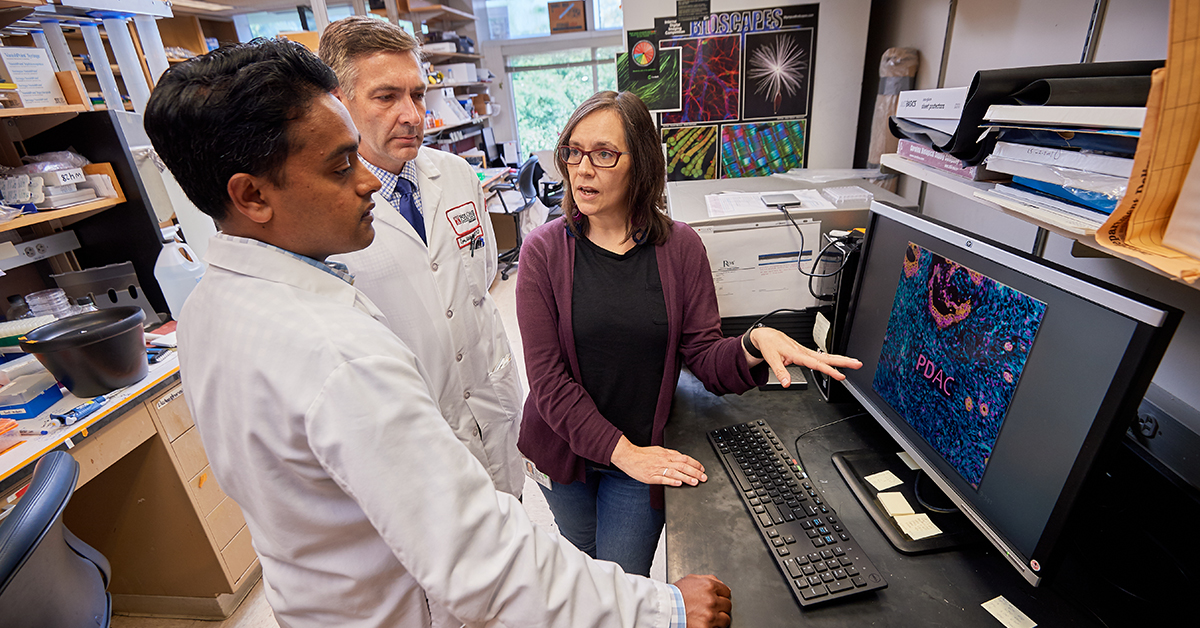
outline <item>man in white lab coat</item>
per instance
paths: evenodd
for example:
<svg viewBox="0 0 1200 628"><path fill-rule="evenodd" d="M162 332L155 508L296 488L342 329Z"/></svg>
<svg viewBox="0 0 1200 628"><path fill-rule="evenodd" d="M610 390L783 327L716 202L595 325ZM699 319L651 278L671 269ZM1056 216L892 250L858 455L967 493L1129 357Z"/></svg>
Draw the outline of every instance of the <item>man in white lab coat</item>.
<svg viewBox="0 0 1200 628"><path fill-rule="evenodd" d="M622 573L616 564L591 560L564 540L533 527L515 497L494 489L486 471L454 435L430 395L430 379L415 356L384 324L382 314L354 285L342 265L326 263L328 256L365 248L374 238L372 197L381 184L358 160L358 134L345 107L331 94L337 77L301 45L281 40L259 40L208 54L171 69L160 81L149 101L144 125L152 143L191 200L220 226L206 254L210 267L183 309L178 332L183 389L217 481L242 509L263 567L264 589L282 627L428 627L431 605L441 606L466 626L587 628L593 626L729 626L729 589L711 576L688 576L672 585Z"/></svg>
<svg viewBox="0 0 1200 628"><path fill-rule="evenodd" d="M375 196L376 238L369 248L332 258L347 265L356 278L355 285L382 310L391 328L415 354L424 367L438 406L454 433L483 464L498 489L520 497L524 479L520 455L516 447L524 393L498 311L488 291L497 271L497 246L478 177L465 160L453 154L422 146L425 112L426 77L418 61L419 43L414 37L390 22L355 15L330 24L321 34L320 55L339 77L338 97L347 108L361 135L359 158L384 184Z"/></svg>

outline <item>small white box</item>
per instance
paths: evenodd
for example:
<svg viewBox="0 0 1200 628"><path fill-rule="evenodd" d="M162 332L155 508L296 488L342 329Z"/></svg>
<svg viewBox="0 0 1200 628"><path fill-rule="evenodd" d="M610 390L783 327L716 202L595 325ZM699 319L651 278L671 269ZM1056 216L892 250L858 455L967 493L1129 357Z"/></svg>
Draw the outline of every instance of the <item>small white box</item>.
<svg viewBox="0 0 1200 628"><path fill-rule="evenodd" d="M60 186L85 182L86 178L83 172L80 168L72 168L68 169L43 172L31 174L31 178L36 177L41 178L46 186Z"/></svg>
<svg viewBox="0 0 1200 628"><path fill-rule="evenodd" d="M422 49L426 54L435 53L441 54L444 53L451 54L457 52L457 44L454 42L431 42L423 45Z"/></svg>
<svg viewBox="0 0 1200 628"><path fill-rule="evenodd" d="M442 73L446 84L468 83L477 81L476 67L474 65L465 63L456 63L437 66L434 66L434 70Z"/></svg>

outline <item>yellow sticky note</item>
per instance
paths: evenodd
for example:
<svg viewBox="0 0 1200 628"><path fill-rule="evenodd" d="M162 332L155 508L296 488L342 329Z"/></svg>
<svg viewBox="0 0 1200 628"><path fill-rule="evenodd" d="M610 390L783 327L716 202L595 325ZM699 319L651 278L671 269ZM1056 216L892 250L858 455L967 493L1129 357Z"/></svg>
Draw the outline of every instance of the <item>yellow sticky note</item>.
<svg viewBox="0 0 1200 628"><path fill-rule="evenodd" d="M897 453L897 455L906 465L910 470L919 470L920 467L911 456L911 455L904 451L902 451Z"/></svg>
<svg viewBox="0 0 1200 628"><path fill-rule="evenodd" d="M1033 628L1038 625L1013 605L1012 603L1002 596L999 596L980 605L990 613L1007 628Z"/></svg>
<svg viewBox="0 0 1200 628"><path fill-rule="evenodd" d="M941 534L943 532L932 521L927 514L921 513L922 514L900 515L895 516L894 519L899 527L911 540L917 540Z"/></svg>
<svg viewBox="0 0 1200 628"><path fill-rule="evenodd" d="M902 494L898 492L883 492L876 495L885 508L889 516L895 517L896 515L915 514L912 508Z"/></svg>
<svg viewBox="0 0 1200 628"><path fill-rule="evenodd" d="M867 476L864 479L874 486L877 491L883 491L903 483L895 474L890 471L885 471Z"/></svg>

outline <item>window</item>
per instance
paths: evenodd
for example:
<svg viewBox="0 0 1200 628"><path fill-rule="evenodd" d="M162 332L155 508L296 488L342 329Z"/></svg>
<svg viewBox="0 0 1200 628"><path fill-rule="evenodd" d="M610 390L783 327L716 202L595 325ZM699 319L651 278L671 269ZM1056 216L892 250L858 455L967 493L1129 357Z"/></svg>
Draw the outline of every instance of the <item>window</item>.
<svg viewBox="0 0 1200 628"><path fill-rule="evenodd" d="M623 12L620 0L594 0L596 23L596 30L619 29L623 28Z"/></svg>
<svg viewBox="0 0 1200 628"><path fill-rule="evenodd" d="M514 96L518 136L522 154L554 149L560 133L571 113L585 100L597 91L616 90L615 54L624 48L620 46L602 46L598 47L567 49L554 52L508 56L507 67Z"/></svg>
<svg viewBox="0 0 1200 628"><path fill-rule="evenodd" d="M315 22L311 8L306 6L301 7L306 13L306 24L302 24L299 13L296 9L254 12L243 15L247 24L252 37L262 37L271 38L275 37L281 32L298 32L306 30L314 30ZM331 22L348 17L354 14L353 5L349 4L327 6L328 17ZM400 26L412 33L411 23L401 21ZM375 14L368 14L371 18L386 19L382 16Z"/></svg>
<svg viewBox="0 0 1200 628"><path fill-rule="evenodd" d="M550 36L548 6L549 0L485 0L488 39L503 40ZM623 28L623 14L620 0L585 0L585 9L588 15L592 17L588 25L589 30L606 30Z"/></svg>

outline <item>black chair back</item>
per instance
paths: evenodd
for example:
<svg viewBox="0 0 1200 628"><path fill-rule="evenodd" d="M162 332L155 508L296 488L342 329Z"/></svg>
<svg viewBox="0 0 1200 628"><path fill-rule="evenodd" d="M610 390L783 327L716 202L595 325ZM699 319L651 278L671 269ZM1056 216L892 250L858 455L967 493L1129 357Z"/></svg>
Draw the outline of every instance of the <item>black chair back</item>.
<svg viewBox="0 0 1200 628"><path fill-rule="evenodd" d="M79 464L66 451L51 451L37 462L31 482L17 505L0 524L0 614L4 626L13 628L56 627L108 627L111 615L111 597L106 590L111 572L108 561L97 551L84 543L67 530L62 521L63 512L73 493L79 473Z"/></svg>

